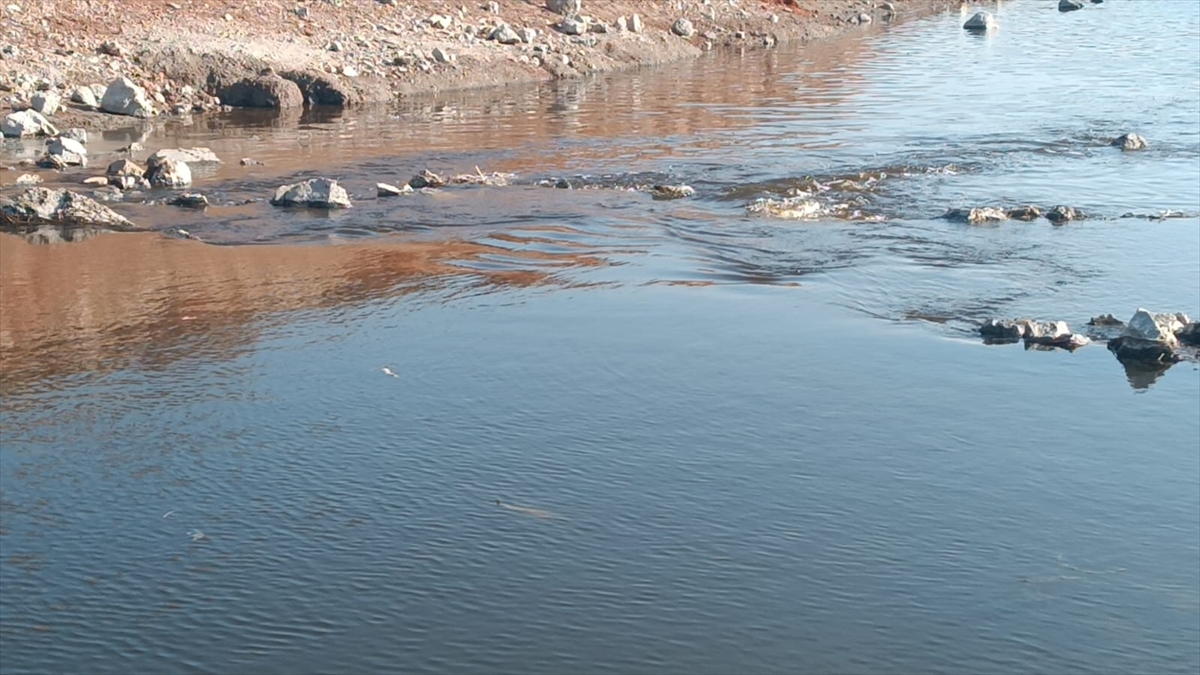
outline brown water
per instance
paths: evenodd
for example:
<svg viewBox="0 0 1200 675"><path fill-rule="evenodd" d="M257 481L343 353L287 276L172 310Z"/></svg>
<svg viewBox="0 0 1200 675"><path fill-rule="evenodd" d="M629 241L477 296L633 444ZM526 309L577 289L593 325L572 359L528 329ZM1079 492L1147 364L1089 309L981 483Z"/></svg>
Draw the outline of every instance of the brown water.
<svg viewBox="0 0 1200 675"><path fill-rule="evenodd" d="M1200 314L1200 11L1188 3L1113 0L1066 16L1032 0L1001 7L1002 30L985 39L962 34L957 13L807 49L716 57L681 66L553 87L466 94L349 115L201 117L155 130L146 147L209 146L227 161L196 185L218 203L203 213L129 202L115 208L157 229L186 228L206 244L146 232L47 248L0 236L0 666L3 672L203 672L416 671L501 672L1196 672L1200 663L1200 378L1195 363L1128 375L1101 345L1071 353L984 346L970 334L975 320L1025 314L1071 321L1140 306ZM1059 229L1039 221L973 228L937 219L948 206L1031 203L1081 206L1095 217ZM355 208L332 214L273 209L264 201L281 182L316 174L340 178L355 196ZM860 216L797 223L746 214L745 204L815 182L822 204L850 203ZM421 169L460 172L514 171L515 183L375 200L374 182L402 182ZM660 181L691 184L696 198L661 202L631 188ZM1129 129L1151 138L1150 151L1122 155L1104 141ZM136 138L114 132L90 144L97 155ZM541 187L564 177L574 190ZM1167 210L1185 218L1137 218Z"/></svg>

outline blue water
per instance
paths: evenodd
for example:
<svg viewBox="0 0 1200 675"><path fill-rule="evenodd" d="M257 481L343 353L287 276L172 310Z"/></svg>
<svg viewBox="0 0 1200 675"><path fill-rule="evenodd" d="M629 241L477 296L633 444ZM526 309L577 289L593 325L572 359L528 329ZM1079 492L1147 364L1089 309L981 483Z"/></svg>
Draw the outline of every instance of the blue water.
<svg viewBox="0 0 1200 675"><path fill-rule="evenodd" d="M999 7L1000 30L986 39L962 34L957 12L826 46L857 57L845 63L811 48L715 58L669 72L627 74L588 84L573 114L587 121L605 110L646 123L688 90L662 86L741 68L722 101L710 91L692 119L656 153L621 155L642 137L589 138L513 125L511 147L361 161L333 156L360 193L385 165L520 163L527 173L606 185L613 170L694 183L696 199L669 203L618 190L458 189L393 206L371 201L332 219L278 218L263 204L187 224L217 241L264 241L260 246L211 246L141 234L49 248L0 239L0 393L0 671L25 672L530 672L1192 673L1200 670L1200 369L1190 360L1157 375L1127 374L1101 343L1070 354L981 345L968 326L986 317L1032 315L1081 323L1098 312L1200 310L1200 4L1117 0L1061 16L1050 2L1027 0ZM831 176L899 165L966 169L886 179L863 203L885 222L778 221L744 216L744 201L812 175ZM942 209L979 202L1077 204L1097 217L1056 229L1045 221L974 228L937 219ZM1106 137L1134 128L1152 140L1148 152L1123 154L1104 145ZM221 174L212 189L252 193L269 179ZM430 120L423 129L445 128L448 147L475 122ZM669 92L639 108L614 104L633 92ZM1159 222L1118 216L1168 209L1187 215ZM810 80L825 83L817 99L797 95ZM479 248L437 248L462 239Z"/></svg>

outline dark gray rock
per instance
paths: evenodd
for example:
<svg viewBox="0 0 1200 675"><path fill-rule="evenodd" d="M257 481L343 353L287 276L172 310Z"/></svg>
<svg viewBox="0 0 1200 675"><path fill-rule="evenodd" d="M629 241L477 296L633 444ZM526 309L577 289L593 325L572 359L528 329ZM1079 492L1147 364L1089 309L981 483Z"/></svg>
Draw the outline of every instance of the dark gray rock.
<svg viewBox="0 0 1200 675"><path fill-rule="evenodd" d="M1076 0L1060 0L1058 7L1059 12L1069 12L1083 9L1084 5L1083 3Z"/></svg>
<svg viewBox="0 0 1200 675"><path fill-rule="evenodd" d="M1180 360L1172 347L1162 342L1125 336L1120 336L1109 341L1107 345L1108 349L1113 352L1120 361L1124 362L1147 363L1175 363Z"/></svg>
<svg viewBox="0 0 1200 675"><path fill-rule="evenodd" d="M1040 208L1031 205L1031 206L1018 207L1006 210L1006 214L1009 219L1024 221L1032 221L1038 219L1043 215Z"/></svg>
<svg viewBox="0 0 1200 675"><path fill-rule="evenodd" d="M445 185L445 180L440 176L426 169L419 174L413 177L407 184L414 189L429 188L437 188Z"/></svg>
<svg viewBox="0 0 1200 675"><path fill-rule="evenodd" d="M985 32L996 28L997 24L995 18L990 12L980 11L975 14L966 21L963 25L963 29L974 32Z"/></svg>
<svg viewBox="0 0 1200 675"><path fill-rule="evenodd" d="M1052 223L1056 225L1061 225L1076 220L1083 219L1085 216L1083 212L1072 207L1060 205L1054 207L1047 212L1044 216Z"/></svg>
<svg viewBox="0 0 1200 675"><path fill-rule="evenodd" d="M1135 133L1126 133L1114 139L1110 143L1111 146L1118 147L1125 151L1136 151L1145 149L1149 146L1145 138Z"/></svg>
<svg viewBox="0 0 1200 675"><path fill-rule="evenodd" d="M197 193L187 193L173 197L166 202L169 205L190 208L204 208L209 205L209 201L205 195Z"/></svg>
<svg viewBox="0 0 1200 675"><path fill-rule="evenodd" d="M1180 343L1191 346L1200 346L1200 322L1190 322L1176 333L1176 338Z"/></svg>
<svg viewBox="0 0 1200 675"><path fill-rule="evenodd" d="M217 95L223 104L235 107L252 108L267 108L284 109L302 107L305 102L305 97L298 84L277 75L270 74L240 80L219 89Z"/></svg>
<svg viewBox="0 0 1200 675"><path fill-rule="evenodd" d="M957 208L947 211L943 216L946 220L971 224L980 224L988 222L1000 222L1008 219L1008 216L1004 210L992 207L978 207L976 208Z"/></svg>

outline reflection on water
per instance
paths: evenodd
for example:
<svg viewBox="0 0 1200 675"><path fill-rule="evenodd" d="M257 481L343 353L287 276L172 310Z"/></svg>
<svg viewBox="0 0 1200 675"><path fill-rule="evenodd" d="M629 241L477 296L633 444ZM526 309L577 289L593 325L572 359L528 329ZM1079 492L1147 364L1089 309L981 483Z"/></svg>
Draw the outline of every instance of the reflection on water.
<svg viewBox="0 0 1200 675"><path fill-rule="evenodd" d="M381 113L204 116L150 135L153 144L211 147L227 160L198 183L216 204L202 213L134 202L116 206L136 221L192 231L206 244L149 234L106 234L76 245L38 246L0 235L0 670L7 672L934 672L1196 672L1200 667L1200 370L1194 362L1121 376L1113 356L1099 344L1070 353L981 344L970 329L981 318L1031 316L1082 324L1097 313L1130 314L1136 306L1200 314L1200 94L1200 5L1114 0L1068 15L1033 0L1000 5L1001 32L965 36L957 13L818 48L737 56L553 87L434 97ZM1030 204L1079 206L1097 217L1057 228L1042 220L972 227L937 218L947 207ZM283 180L322 173L345 182L356 207L335 213L272 209L262 200ZM453 172L516 171L516 184L374 199L375 181L401 182L423 167ZM745 203L803 191L826 205L843 201L880 220L784 220L747 213ZM632 188L653 182L690 183L695 198L662 202ZM1148 152L1120 154L1105 139L1131 129L1152 139ZM93 143L97 158L131 139L114 132ZM1181 219L1119 218L1172 209ZM572 190L539 186L562 177Z"/></svg>

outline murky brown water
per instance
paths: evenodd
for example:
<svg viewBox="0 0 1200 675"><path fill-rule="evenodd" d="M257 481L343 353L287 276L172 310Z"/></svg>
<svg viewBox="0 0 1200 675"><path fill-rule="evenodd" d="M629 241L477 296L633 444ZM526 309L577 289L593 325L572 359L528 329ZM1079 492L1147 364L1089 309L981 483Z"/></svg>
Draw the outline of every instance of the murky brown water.
<svg viewBox="0 0 1200 675"><path fill-rule="evenodd" d="M1200 668L1200 375L1195 363L1128 375L1102 345L1067 353L981 345L971 327L983 318L1031 315L1081 323L1102 311L1125 315L1138 306L1200 314L1200 12L1191 3L1116 0L1063 16L1048 2L1004 3L1000 31L985 39L963 34L956 14L800 51L724 56L670 68L553 87L443 96L384 111L227 116L169 123L146 138L147 147L208 146L227 161L196 184L217 203L203 213L138 202L115 207L158 230L188 229L206 244L147 232L47 247L0 235L0 666L7 672L298 672L308 670L502 672L1193 672ZM992 204L1078 205L1094 218L1057 228L1044 221L972 227L937 219L947 207ZM264 201L281 182L321 173L345 182L356 207L337 214L274 209ZM459 186L390 200L374 199L375 181L402 182L417 171L468 172L516 172L510 187ZM746 204L803 189L858 216L783 221L746 212ZM695 198L662 202L634 188L663 181L695 186ZM1121 154L1106 139L1131 129L1151 138L1148 152ZM139 137L112 132L90 144L97 156ZM573 190L540 186L563 177Z"/></svg>

